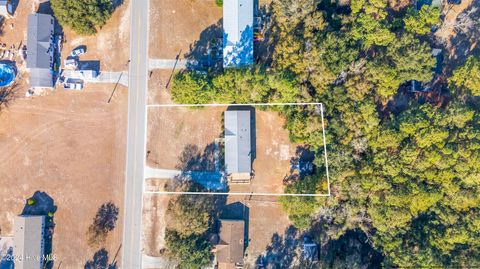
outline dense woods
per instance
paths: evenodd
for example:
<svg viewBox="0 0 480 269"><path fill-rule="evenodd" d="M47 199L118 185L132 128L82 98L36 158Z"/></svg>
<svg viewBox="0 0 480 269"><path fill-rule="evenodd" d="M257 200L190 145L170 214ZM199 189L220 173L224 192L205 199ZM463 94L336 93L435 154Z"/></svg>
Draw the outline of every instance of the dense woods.
<svg viewBox="0 0 480 269"><path fill-rule="evenodd" d="M326 105L326 119L332 194L329 198L285 197L281 201L292 222L300 229L318 228L317 239L323 243L337 239L349 231L358 230L365 234L370 245L383 255L383 265L389 267L480 267L480 107L476 96L480 95L480 60L478 55L472 55L449 75L445 87L434 89L426 95L407 93L411 81L428 82L433 79L436 60L432 53L431 27L439 23L440 9L425 6L417 11L410 7L401 11L393 11L384 0L352 0L349 8L336 6L325 1L309 0L277 0L271 4L273 25L268 32L268 41L274 50L269 68L260 67L203 74L192 71L176 74L172 88L173 100L180 103L321 102ZM287 107L280 112L287 118L286 126L293 141L306 144L316 150L320 159L322 153L321 126L308 107ZM317 167L318 174L295 181L286 186L285 191L305 193L322 190L323 167ZM407 101L400 105L399 97L407 95ZM440 98L427 98L433 94Z"/></svg>

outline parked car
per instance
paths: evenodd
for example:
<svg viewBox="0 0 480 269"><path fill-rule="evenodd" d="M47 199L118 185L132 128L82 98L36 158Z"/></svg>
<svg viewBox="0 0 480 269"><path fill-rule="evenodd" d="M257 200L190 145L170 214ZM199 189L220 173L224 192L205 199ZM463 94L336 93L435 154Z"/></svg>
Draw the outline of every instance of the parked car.
<svg viewBox="0 0 480 269"><path fill-rule="evenodd" d="M77 68L78 64L76 60L75 59L67 58L64 62L64 67L66 68L70 68L74 69Z"/></svg>
<svg viewBox="0 0 480 269"><path fill-rule="evenodd" d="M78 81L74 81L68 80L64 83L64 89L69 90L82 90L83 88L83 83Z"/></svg>
<svg viewBox="0 0 480 269"><path fill-rule="evenodd" d="M72 57L76 57L81 55L85 53L85 49L83 48L77 48L73 50L72 49L71 55Z"/></svg>

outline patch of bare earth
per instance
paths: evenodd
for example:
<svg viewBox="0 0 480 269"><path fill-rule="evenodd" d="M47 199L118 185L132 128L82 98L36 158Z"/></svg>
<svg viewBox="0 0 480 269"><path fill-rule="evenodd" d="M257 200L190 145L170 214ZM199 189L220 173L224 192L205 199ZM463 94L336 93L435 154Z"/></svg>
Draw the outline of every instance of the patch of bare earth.
<svg viewBox="0 0 480 269"><path fill-rule="evenodd" d="M455 26L456 25L458 16L462 13L473 4L475 0L462 0L459 5L450 5L445 1L442 14L445 15L441 26L435 33L435 37L440 40L446 43L448 48L456 44L451 44L450 41L456 35Z"/></svg>
<svg viewBox="0 0 480 269"><path fill-rule="evenodd" d="M167 86L171 86L171 81L174 75L173 70L161 70L157 69L150 72L148 96L148 104L173 104L173 101L171 99L171 95L169 89L170 87L167 88Z"/></svg>
<svg viewBox="0 0 480 269"><path fill-rule="evenodd" d="M55 227L53 237L53 254L56 255L55 268L61 264L61 268L83 268L86 261L92 259L94 253L104 246L112 260L122 241L125 149L126 137L127 95L126 88L119 87L110 105L106 102L114 85L87 85L84 91L76 92L59 90L51 92L45 96L19 99L0 114L0 158L0 199L2 203L0 210L0 227L2 236L12 235L13 216L21 213L27 198L32 196L35 191L42 191L52 197L57 208L54 217ZM115 229L109 233L106 244L93 248L88 246L86 233L99 207L104 203L111 201L120 208L119 218Z"/></svg>
<svg viewBox="0 0 480 269"><path fill-rule="evenodd" d="M149 52L151 58L175 59L176 55L181 52L181 56L190 50L190 46L198 39L203 31L210 26L216 24L221 20L223 12L221 8L216 5L214 0L150 0L150 43Z"/></svg>
<svg viewBox="0 0 480 269"><path fill-rule="evenodd" d="M177 107L161 107L157 108L149 108L148 115L147 166L168 169L175 169L179 162L179 158L183 150L189 145L196 145L201 151L208 145L214 142L215 138L220 138L222 130L222 114L226 107L212 107L196 109Z"/></svg>

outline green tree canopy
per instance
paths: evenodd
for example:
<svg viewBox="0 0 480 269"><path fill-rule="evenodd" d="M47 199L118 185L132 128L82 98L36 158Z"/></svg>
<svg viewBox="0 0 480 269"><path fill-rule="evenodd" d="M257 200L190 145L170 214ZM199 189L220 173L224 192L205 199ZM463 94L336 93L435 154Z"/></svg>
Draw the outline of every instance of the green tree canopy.
<svg viewBox="0 0 480 269"><path fill-rule="evenodd" d="M464 65L454 70L452 77L449 80L450 84L453 88L475 96L480 96L480 62L479 58L474 56L470 56Z"/></svg>
<svg viewBox="0 0 480 269"><path fill-rule="evenodd" d="M187 236L181 234L175 231L170 230L166 229L165 239L167 247L170 251L174 258L176 258L179 262L178 267L181 269L196 269L201 268L210 264L211 256L211 247L209 242L206 237L200 237L194 234Z"/></svg>
<svg viewBox="0 0 480 269"><path fill-rule="evenodd" d="M113 11L113 7L112 0L51 0L50 2L56 18L62 26L67 26L71 28L76 32L83 35L91 35L96 33L98 27L101 27L106 24Z"/></svg>
<svg viewBox="0 0 480 269"><path fill-rule="evenodd" d="M439 23L440 19L440 10L438 7L434 7L427 5L423 5L419 11L415 11L412 7L408 9L407 14L403 20L407 31L421 35L425 35L431 31L431 27Z"/></svg>

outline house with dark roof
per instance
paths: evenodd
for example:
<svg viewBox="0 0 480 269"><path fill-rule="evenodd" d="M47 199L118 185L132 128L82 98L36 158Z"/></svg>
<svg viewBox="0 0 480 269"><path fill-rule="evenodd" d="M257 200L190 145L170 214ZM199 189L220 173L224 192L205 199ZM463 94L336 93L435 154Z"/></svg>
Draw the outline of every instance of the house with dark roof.
<svg viewBox="0 0 480 269"><path fill-rule="evenodd" d="M20 215L15 217L14 222L14 240L13 253L15 269L38 269L43 268L44 260L44 239L45 217L43 216Z"/></svg>
<svg viewBox="0 0 480 269"><path fill-rule="evenodd" d="M254 18L254 0L223 0L223 7L223 67L238 67L253 64L254 60L253 54L254 34L253 28Z"/></svg>
<svg viewBox="0 0 480 269"><path fill-rule="evenodd" d="M250 110L227 110L224 114L224 119L225 151L225 170L228 180L233 183L250 183L252 168L252 157L251 124L251 114Z"/></svg>
<svg viewBox="0 0 480 269"><path fill-rule="evenodd" d="M53 73L54 61L54 18L50 15L37 13L29 15L28 20L27 52L27 68L30 74L30 86L34 88L52 88L54 85Z"/></svg>
<svg viewBox="0 0 480 269"><path fill-rule="evenodd" d="M218 269L230 269L243 268L244 264L244 240L245 224L243 220L225 220L220 220L219 243L215 246L216 260Z"/></svg>

